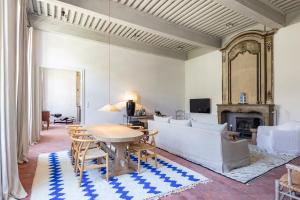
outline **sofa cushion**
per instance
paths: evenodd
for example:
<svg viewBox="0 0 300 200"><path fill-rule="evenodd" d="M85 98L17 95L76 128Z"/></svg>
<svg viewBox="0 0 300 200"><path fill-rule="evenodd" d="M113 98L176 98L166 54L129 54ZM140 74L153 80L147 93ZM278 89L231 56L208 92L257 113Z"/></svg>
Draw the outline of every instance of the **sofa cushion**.
<svg viewBox="0 0 300 200"><path fill-rule="evenodd" d="M205 123L194 121L192 121L192 127L199 128L201 129L214 131L223 132L225 129L226 131L227 125L227 123L221 124L215 124Z"/></svg>
<svg viewBox="0 0 300 200"><path fill-rule="evenodd" d="M172 118L171 116L167 117L163 117L154 115L154 121L164 122L169 123Z"/></svg>
<svg viewBox="0 0 300 200"><path fill-rule="evenodd" d="M170 119L170 124L174 124L182 126L186 126L190 127L191 125L191 121L189 120L182 120Z"/></svg>

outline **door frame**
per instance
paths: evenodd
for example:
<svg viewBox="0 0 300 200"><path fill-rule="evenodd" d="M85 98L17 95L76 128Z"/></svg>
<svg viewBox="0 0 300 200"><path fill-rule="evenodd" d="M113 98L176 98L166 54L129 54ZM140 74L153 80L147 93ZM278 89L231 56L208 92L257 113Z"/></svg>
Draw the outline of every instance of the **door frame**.
<svg viewBox="0 0 300 200"><path fill-rule="evenodd" d="M84 68L66 67L54 67L40 66L40 67L42 74L42 78L44 75L44 69L64 70L75 71L80 72L80 76L81 85L80 83L81 91L81 123L84 124L85 122L86 107L85 100L85 70ZM43 78L39 80L42 82L41 85L43 85L43 79Z"/></svg>

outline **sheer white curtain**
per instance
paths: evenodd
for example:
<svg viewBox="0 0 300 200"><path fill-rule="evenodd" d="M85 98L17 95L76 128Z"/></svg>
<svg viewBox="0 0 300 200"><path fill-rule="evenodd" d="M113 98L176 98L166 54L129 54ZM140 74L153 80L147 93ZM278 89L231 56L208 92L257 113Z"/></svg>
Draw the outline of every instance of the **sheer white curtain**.
<svg viewBox="0 0 300 200"><path fill-rule="evenodd" d="M16 89L17 59L17 28L16 24L17 20L18 4L18 0L1 0L0 3L0 198L3 200L18 198L16 199L25 198L26 194L19 180L18 172L17 159L17 118Z"/></svg>
<svg viewBox="0 0 300 200"><path fill-rule="evenodd" d="M32 27L28 28L27 24L26 5L26 0L18 0L19 2L18 32L18 56L17 61L19 62L17 66L18 66L17 102L18 120L18 162L21 163L27 160L28 148L28 144L33 144L37 143L40 139L40 133L42 124L41 117L42 106L41 99L41 90L40 69L35 63L35 58L34 43L33 37L34 31Z"/></svg>
<svg viewBox="0 0 300 200"><path fill-rule="evenodd" d="M16 99L17 105L17 135L18 157L18 162L20 163L27 162L27 159L29 148L28 134L29 130L28 105L28 64L27 60L28 54L27 56L28 42L28 25L26 9L26 0L18 0L17 31L17 89L16 87L17 95Z"/></svg>
<svg viewBox="0 0 300 200"><path fill-rule="evenodd" d="M42 108L42 100L41 93L42 95L41 89L42 85L40 67L36 66L35 59L35 52L33 36L34 38L34 32L33 28L29 28L29 36L28 41L29 45L28 52L28 91L29 99L28 104L29 134L29 144L33 144L37 143L40 139L40 134L42 123L41 118Z"/></svg>

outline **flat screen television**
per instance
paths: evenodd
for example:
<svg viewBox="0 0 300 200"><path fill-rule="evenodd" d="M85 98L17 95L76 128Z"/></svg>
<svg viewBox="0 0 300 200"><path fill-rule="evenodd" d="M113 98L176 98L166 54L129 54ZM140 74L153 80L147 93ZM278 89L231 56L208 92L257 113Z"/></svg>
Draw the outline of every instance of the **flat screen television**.
<svg viewBox="0 0 300 200"><path fill-rule="evenodd" d="M208 98L203 98L201 99L190 99L190 112L193 113L210 113L210 99Z"/></svg>

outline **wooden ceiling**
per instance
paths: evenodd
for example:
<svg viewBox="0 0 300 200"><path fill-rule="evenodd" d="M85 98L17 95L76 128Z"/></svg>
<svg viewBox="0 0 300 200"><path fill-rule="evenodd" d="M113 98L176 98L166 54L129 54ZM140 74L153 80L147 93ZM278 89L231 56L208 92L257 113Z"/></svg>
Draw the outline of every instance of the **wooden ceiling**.
<svg viewBox="0 0 300 200"><path fill-rule="evenodd" d="M300 1L298 0L261 0L265 3L269 5L274 7L274 8L278 10L284 14L288 14L292 12L296 11L300 9Z"/></svg>
<svg viewBox="0 0 300 200"><path fill-rule="evenodd" d="M165 20L191 29L197 31L201 31L214 36L219 37L224 37L236 31L255 24L258 23L253 20L244 16L241 14L218 3L211 0L113 0L119 3L157 17L161 18Z"/></svg>
<svg viewBox="0 0 300 200"><path fill-rule="evenodd" d="M173 49L177 51L186 52L198 47L193 45L176 40L167 38L160 35L149 32L127 24L123 24L119 22L113 20L109 20L107 16L101 15L95 12L66 4L58 1L46 1L32 0L32 8L31 12L39 16L49 17L49 18L73 25L82 28L94 31L100 34L108 34L125 39L132 40L139 42L145 43L151 45Z"/></svg>
<svg viewBox="0 0 300 200"><path fill-rule="evenodd" d="M44 29L48 24L55 23L61 27L60 32L73 33L80 30L83 36L88 35L91 37L96 34L106 36L109 34L120 41L123 40L131 44L142 46L146 51L149 46L154 53L156 48L158 52L172 52L173 57L177 56L181 59L185 58L187 53L193 49L207 47L220 48L222 39L231 34L257 24L262 24L272 28L279 28L284 26L285 15L296 10L300 10L300 0L265 0L255 1L229 0L110 0L110 4L107 0L29 0L28 11L30 14L30 22L35 28ZM72 28L72 31L66 31Z"/></svg>

